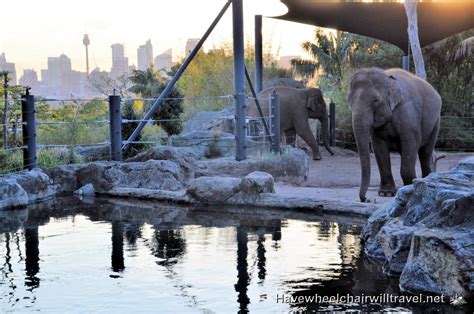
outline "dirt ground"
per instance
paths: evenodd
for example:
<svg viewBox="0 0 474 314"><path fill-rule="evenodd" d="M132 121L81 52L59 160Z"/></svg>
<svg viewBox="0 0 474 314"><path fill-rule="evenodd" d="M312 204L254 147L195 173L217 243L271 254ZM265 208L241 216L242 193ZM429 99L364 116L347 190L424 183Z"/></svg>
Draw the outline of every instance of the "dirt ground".
<svg viewBox="0 0 474 314"><path fill-rule="evenodd" d="M318 161L311 160L308 179L302 186L297 188L278 183L276 187L278 193L287 194L318 194L326 198L342 199L349 201L359 201L358 193L360 181L360 163L358 154L352 151L339 148L334 149L336 155L332 156L323 148L321 148L322 159ZM367 196L371 202L384 203L392 198L387 197L379 197L377 192L380 180L379 173L375 158L372 153L371 166L371 182ZM474 154L470 153L446 153L446 158L439 160L437 166L437 172L445 172L456 166L459 161ZM400 156L397 154L391 154L392 170L397 187L401 187L403 183L399 172L400 168ZM417 173L419 178L421 175L421 170L418 162L417 164Z"/></svg>

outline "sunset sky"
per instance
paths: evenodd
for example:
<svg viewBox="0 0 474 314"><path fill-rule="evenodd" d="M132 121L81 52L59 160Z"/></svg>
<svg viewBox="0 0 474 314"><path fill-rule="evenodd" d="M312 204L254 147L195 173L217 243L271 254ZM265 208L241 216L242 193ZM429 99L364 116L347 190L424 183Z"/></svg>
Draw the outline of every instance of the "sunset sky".
<svg viewBox="0 0 474 314"><path fill-rule="evenodd" d="M8 61L16 63L18 78L22 73L24 68L33 68L37 71L47 67L47 56L59 56L62 52L72 59L73 70L85 71L85 54L82 40L84 33L88 33L91 40L89 48L91 69L97 66L109 72L111 65L111 43L124 43L130 64L136 64L137 47L151 38L155 56L168 48L173 48L174 57L184 55L184 46L188 38L201 37L226 1L222 0L202 0L198 1L182 0L139 0L131 1L119 0L111 1L83 0L79 1L49 0L19 0L8 1L3 6L2 23L7 26L7 31L2 31L0 38L0 53L5 52ZM279 48L279 55L295 55L302 54L301 43L312 38L314 27L306 25L264 18L264 41L271 44L275 51ZM283 13L285 8L278 0L244 0L245 27L245 40L253 42L254 15L258 13L268 14ZM206 50L224 42L232 42L232 27L231 12L230 8L205 45Z"/></svg>

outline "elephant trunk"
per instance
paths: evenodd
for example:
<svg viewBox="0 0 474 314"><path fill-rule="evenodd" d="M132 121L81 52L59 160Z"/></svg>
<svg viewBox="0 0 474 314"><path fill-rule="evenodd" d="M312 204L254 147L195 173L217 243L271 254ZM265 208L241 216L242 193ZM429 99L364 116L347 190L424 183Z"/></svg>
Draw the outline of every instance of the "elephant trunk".
<svg viewBox="0 0 474 314"><path fill-rule="evenodd" d="M324 147L325 147L328 152L332 155L334 155L334 153L330 147L329 136L329 119L327 113L325 115L324 113L321 119L320 118L321 126L321 135Z"/></svg>
<svg viewBox="0 0 474 314"><path fill-rule="evenodd" d="M359 195L361 202L366 202L366 193L368 189L370 182L371 173L370 150L369 144L370 140L370 132L371 126L356 121L359 119L353 117L353 126L360 159L361 169L361 181Z"/></svg>

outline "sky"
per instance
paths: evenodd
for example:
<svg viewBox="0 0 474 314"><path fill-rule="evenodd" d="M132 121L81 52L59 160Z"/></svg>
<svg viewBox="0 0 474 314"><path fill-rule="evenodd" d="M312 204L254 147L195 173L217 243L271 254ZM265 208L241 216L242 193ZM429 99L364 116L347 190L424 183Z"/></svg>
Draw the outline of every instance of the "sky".
<svg viewBox="0 0 474 314"><path fill-rule="evenodd" d="M18 78L22 75L23 69L35 69L40 76L40 69L47 68L47 57L65 54L72 60L73 70L85 71L85 49L82 43L83 34L88 33L91 41L89 48L90 69L98 67L109 72L111 66L111 45L115 43L125 43L126 54L130 64L137 64L137 47L151 39L155 56L169 48L173 49L174 58L184 55L184 47L188 38L198 38L202 36L225 3L225 0L113 0L9 0L2 4L2 11L9 14L2 14L2 25L7 25L7 31L0 31L0 53L5 51L7 62L15 62ZM263 22L264 45L271 45L280 56L289 55L302 55L301 43L313 38L314 26L288 22L264 17ZM286 7L277 0L244 0L244 30L246 42L253 42L254 34L254 14L272 15L285 12ZM209 38L204 47L208 49L223 43L232 41L232 12L230 7L226 14Z"/></svg>

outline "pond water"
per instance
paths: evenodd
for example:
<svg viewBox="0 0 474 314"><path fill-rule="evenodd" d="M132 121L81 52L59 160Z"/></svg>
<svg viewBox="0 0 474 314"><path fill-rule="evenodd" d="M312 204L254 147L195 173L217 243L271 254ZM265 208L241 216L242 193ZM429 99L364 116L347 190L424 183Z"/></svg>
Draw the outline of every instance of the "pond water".
<svg viewBox="0 0 474 314"><path fill-rule="evenodd" d="M274 210L231 208L191 208L135 201L96 199L85 202L74 198L63 198L21 210L0 212L0 312L16 312L35 311L68 313L73 312L161 312L165 313L282 312L297 310L322 311L352 310L373 311L410 311L423 313L428 309L449 313L463 313L467 310L432 304L417 305L409 303L342 303L308 301L288 303L290 297L315 296L400 294L397 280L385 277L380 271L380 266L363 257L359 236L364 221L357 218L329 216Z"/></svg>

